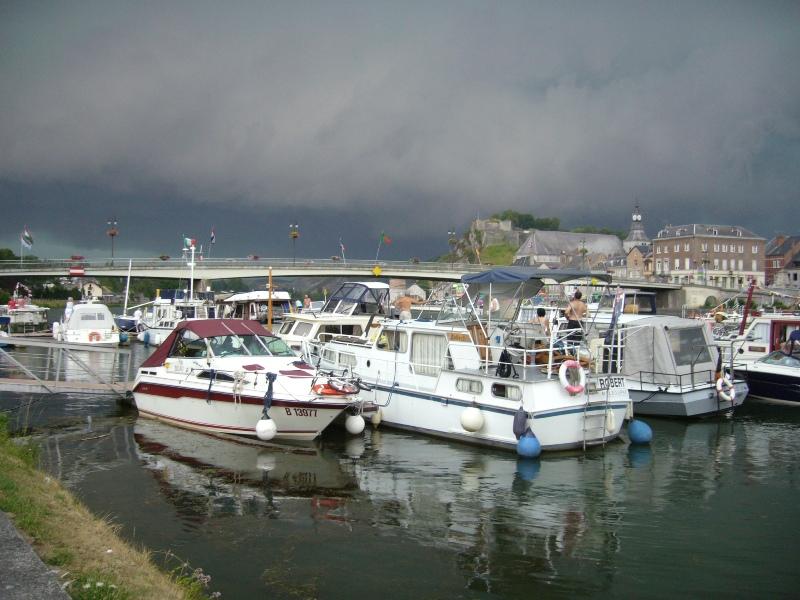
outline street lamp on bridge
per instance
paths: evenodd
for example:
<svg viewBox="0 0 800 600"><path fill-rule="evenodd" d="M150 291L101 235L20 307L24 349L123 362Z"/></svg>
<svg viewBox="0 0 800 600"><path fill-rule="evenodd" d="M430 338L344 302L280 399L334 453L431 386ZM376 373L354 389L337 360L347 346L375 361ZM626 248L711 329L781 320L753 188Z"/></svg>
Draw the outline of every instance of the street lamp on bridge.
<svg viewBox="0 0 800 600"><path fill-rule="evenodd" d="M289 235L292 241L293 259L293 265L296 264L296 253L295 251L296 241L299 236L299 224L294 223L289 225L289 229L290 231Z"/></svg>
<svg viewBox="0 0 800 600"><path fill-rule="evenodd" d="M457 233L453 228L448 231L448 243L450 248L451 258L451 266L455 260L455 248L457 241Z"/></svg>
<svg viewBox="0 0 800 600"><path fill-rule="evenodd" d="M117 228L118 221L117 223L116 217L111 217L107 223L109 227L106 233L111 239L111 263L113 266L114 258L114 241L119 232Z"/></svg>

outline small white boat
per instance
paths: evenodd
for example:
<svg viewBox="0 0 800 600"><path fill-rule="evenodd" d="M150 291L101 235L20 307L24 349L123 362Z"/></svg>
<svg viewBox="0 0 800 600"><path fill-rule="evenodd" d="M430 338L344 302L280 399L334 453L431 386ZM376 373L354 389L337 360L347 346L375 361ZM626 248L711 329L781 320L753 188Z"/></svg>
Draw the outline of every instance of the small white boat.
<svg viewBox="0 0 800 600"><path fill-rule="evenodd" d="M256 320L266 325L269 319L270 305L272 312L272 324L280 322L287 316L293 313L290 294L285 291L254 290L254 291L233 294L220 302L217 307L217 312L221 318Z"/></svg>
<svg viewBox="0 0 800 600"><path fill-rule="evenodd" d="M100 346L114 346L120 344L120 336L112 314L106 305L98 302L89 301L75 304L70 314L65 313L63 321L53 323L53 336L56 340L73 344Z"/></svg>
<svg viewBox="0 0 800 600"><path fill-rule="evenodd" d="M8 329L11 334L18 333L29 333L47 331L50 325L48 319L48 309L37 305L32 302L31 290L23 284L18 282L7 304L0 307L0 316L9 317Z"/></svg>
<svg viewBox="0 0 800 600"><path fill-rule="evenodd" d="M322 376L315 368L299 359L287 345L256 321L228 319L182 320L163 343L140 367L133 388L133 395L140 414L179 426L208 432L255 436L261 439L312 440L345 410L358 404L358 386L350 381Z"/></svg>
<svg viewBox="0 0 800 600"><path fill-rule="evenodd" d="M712 332L715 342L723 352L723 357L726 364L733 362L735 364L750 363L781 349L794 331L800 330L800 314L763 312L748 316L743 332L739 335L739 328L740 322L736 323L736 328L725 327L725 321L708 325Z"/></svg>
<svg viewBox="0 0 800 600"><path fill-rule="evenodd" d="M597 368L610 370L624 376L633 402L634 414L671 417L699 417L729 412L743 403L748 393L748 384L741 378L734 379L724 373L718 350L706 326L698 320L661 315L645 316L626 314L619 315L612 339L605 339L612 318L611 314L598 313L589 329L590 348L604 359L595 363Z"/></svg>
<svg viewBox="0 0 800 600"><path fill-rule="evenodd" d="M384 319L377 330L362 338L338 337L320 347L321 366L349 370L375 389L362 391L362 395L380 408L374 420L390 426L481 445L515 449L523 455L523 440L535 437L541 450L580 448L602 444L617 437L633 411L624 376L600 374L587 370L572 359L556 364L557 353L551 343L541 351L520 346L515 359L508 355L512 330L518 328L514 321L522 298L533 297L546 282L558 283L592 277L609 278L598 274L510 267L497 268L461 279L470 289L460 300L466 302L447 315L445 302L436 321ZM500 298L501 309L482 322L472 299L479 292L486 294ZM544 352L545 364L532 364L535 352ZM463 319L467 308L473 309L469 320Z"/></svg>
<svg viewBox="0 0 800 600"><path fill-rule="evenodd" d="M185 320L214 318L216 315L212 292L200 292L192 293L186 290L174 289L157 290L156 297L153 301L131 308L138 309L144 307L146 310L136 326L138 340L146 344L156 346L161 344L174 329L178 323Z"/></svg>
<svg viewBox="0 0 800 600"><path fill-rule="evenodd" d="M310 343L318 340L324 342L338 335L362 336L377 317L386 317L389 312L389 287L386 283L372 282L346 282L330 296L319 312L304 312L287 315L277 333L291 348L299 352Z"/></svg>

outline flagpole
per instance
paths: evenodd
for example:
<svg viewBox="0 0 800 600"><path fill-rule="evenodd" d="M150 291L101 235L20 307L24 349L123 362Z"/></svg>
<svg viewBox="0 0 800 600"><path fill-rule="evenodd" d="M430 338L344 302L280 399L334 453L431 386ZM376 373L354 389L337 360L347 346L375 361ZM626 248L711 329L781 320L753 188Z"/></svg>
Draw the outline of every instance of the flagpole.
<svg viewBox="0 0 800 600"><path fill-rule="evenodd" d="M383 240L383 233L381 233L379 240L378 249L377 247L375 262L379 261L378 260L379 253Z"/></svg>

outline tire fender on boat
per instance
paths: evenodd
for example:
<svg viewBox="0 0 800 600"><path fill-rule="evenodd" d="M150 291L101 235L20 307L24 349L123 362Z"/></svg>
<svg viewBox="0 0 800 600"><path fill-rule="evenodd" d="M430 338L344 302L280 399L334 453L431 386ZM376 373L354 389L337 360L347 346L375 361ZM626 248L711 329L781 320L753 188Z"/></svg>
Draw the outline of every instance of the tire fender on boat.
<svg viewBox="0 0 800 600"><path fill-rule="evenodd" d="M716 382L716 388L719 398L727 402L731 402L735 399L736 393L735 388L729 376L725 375L718 378Z"/></svg>
<svg viewBox="0 0 800 600"><path fill-rule="evenodd" d="M563 362L559 368L559 379L562 386L570 395L576 395L581 393L584 391L586 383L586 376L579 363L575 360L568 360ZM577 372L580 381L576 384L570 383L568 377L568 373L571 369Z"/></svg>

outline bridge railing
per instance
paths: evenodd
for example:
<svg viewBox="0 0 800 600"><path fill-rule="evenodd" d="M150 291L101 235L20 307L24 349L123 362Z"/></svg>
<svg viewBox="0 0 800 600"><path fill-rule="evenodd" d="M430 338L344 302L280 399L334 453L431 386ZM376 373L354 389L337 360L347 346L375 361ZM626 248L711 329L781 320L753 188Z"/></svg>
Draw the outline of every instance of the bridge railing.
<svg viewBox="0 0 800 600"><path fill-rule="evenodd" d="M231 269L252 268L305 269L340 270L350 268L355 270L362 269L372 269L377 265L383 268L412 271L417 270L459 273L486 270L487 265L417 261L418 260L397 261L326 258L305 259L259 258L195 258L195 270L212 269ZM35 272L51 272L58 269L67 275L70 268L81 267L86 271L99 272L112 269L116 271L126 268L130 260L133 269L157 269L171 270L188 268L186 260L181 257L160 259L162 258L146 258L84 259L80 260L66 259L6 260L0 261L0 272L11 274L16 271Z"/></svg>

